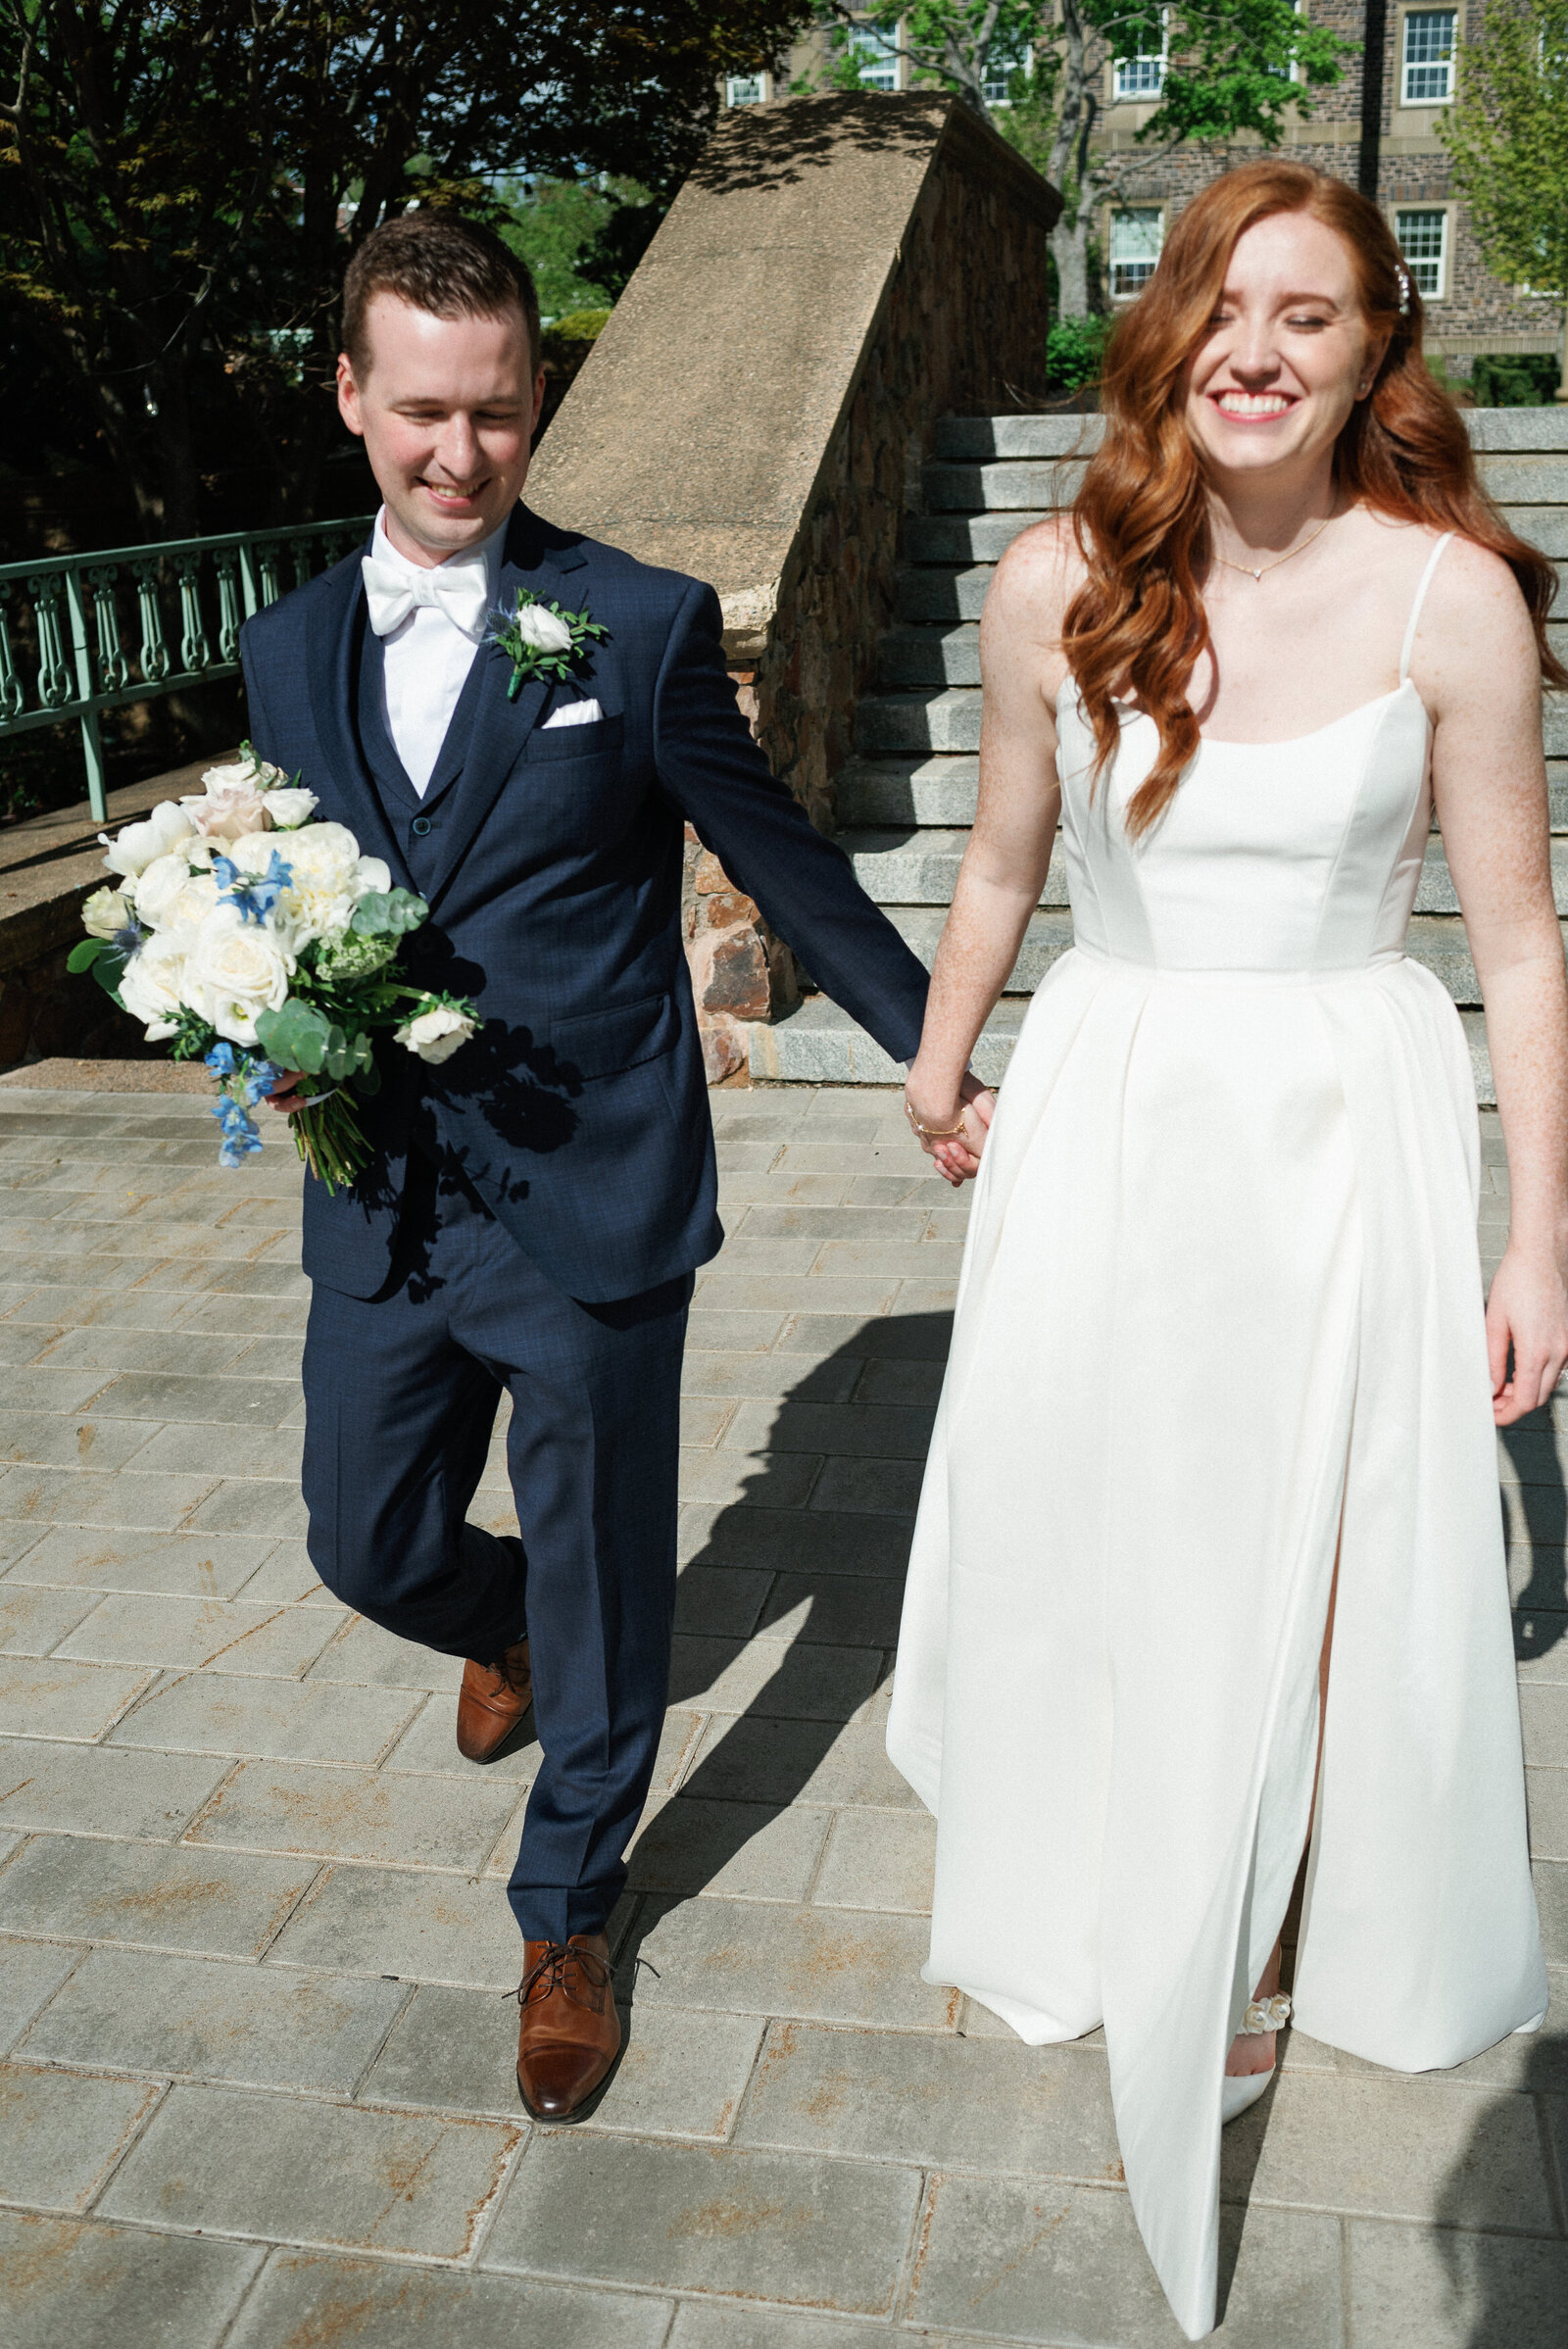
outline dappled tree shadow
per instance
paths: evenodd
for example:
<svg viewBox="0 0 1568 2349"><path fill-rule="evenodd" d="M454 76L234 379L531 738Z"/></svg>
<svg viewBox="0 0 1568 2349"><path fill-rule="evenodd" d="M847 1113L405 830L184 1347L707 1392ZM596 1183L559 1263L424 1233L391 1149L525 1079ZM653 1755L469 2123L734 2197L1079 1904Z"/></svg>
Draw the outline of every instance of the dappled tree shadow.
<svg viewBox="0 0 1568 2349"><path fill-rule="evenodd" d="M927 156L933 151L946 110L945 94L930 92L922 102L871 92L830 92L793 101L787 107L736 109L690 171L688 184L709 195L773 189L801 182L809 171L839 159L852 139L857 152L871 157Z"/></svg>

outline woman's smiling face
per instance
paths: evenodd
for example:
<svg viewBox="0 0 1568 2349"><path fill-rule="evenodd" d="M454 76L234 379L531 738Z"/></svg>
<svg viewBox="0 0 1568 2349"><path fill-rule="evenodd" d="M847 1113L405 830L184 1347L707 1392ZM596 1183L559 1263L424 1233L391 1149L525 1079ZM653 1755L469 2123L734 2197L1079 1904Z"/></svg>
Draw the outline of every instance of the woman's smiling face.
<svg viewBox="0 0 1568 2349"><path fill-rule="evenodd" d="M1372 339L1360 307L1350 254L1339 234L1305 212L1274 214L1244 232L1234 247L1210 329L1189 366L1185 409L1189 429L1212 473L1245 476L1281 465L1312 466L1336 441L1357 400L1371 385L1386 338Z"/></svg>

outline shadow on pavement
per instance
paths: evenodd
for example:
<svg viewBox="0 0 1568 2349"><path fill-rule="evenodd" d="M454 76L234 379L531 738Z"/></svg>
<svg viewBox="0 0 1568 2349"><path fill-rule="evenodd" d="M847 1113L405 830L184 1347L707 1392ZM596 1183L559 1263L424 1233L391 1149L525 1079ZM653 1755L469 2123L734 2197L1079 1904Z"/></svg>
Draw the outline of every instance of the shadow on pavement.
<svg viewBox="0 0 1568 2349"><path fill-rule="evenodd" d="M757 1576L757 1617L742 1639L796 1625L771 1676L722 1733L647 1830L632 1862L631 1889L648 1895L621 1949L621 1997L634 1995L635 1960L643 1938L672 1910L710 1887L781 1814L804 1796L852 1720L890 1676L912 1525L910 1516L800 1505L802 1454L813 1442L807 1413L822 1402L866 1401L933 1405L951 1334L951 1314L932 1312L870 1320L824 1360L807 1363L779 1406L766 1464L746 1481L746 1498L723 1509L682 1579L728 1573ZM687 1662L678 1633L668 1703L674 1708L704 1696L711 1668ZM921 1407L916 1458L906 1460L912 1490L923 1458L927 1416ZM855 1677L855 1664L869 1650L880 1651L871 1675ZM866 1727L880 1750L881 1724ZM862 1465L873 1474L886 1464L869 1458Z"/></svg>

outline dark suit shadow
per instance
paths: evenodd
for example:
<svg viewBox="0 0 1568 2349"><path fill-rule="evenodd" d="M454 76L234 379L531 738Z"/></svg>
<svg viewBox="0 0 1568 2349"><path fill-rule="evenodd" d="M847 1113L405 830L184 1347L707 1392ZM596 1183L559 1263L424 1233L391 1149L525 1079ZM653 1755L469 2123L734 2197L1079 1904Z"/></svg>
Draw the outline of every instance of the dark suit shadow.
<svg viewBox="0 0 1568 2349"><path fill-rule="evenodd" d="M1551 2155L1544 2151L1555 2124L1559 2178L1568 2160L1568 2133L1562 2122L1563 2092L1568 2089L1568 2040L1560 2015L1550 2016L1541 2033L1504 2043L1521 2054L1514 2092L1477 2099L1477 2117L1444 2183L1436 2215L1446 2303L1442 2338L1469 2349L1559 2349L1568 2335L1568 2248L1561 2239L1561 2204L1554 2208ZM1516 2202L1499 2208L1498 2179L1512 2173L1529 2179Z"/></svg>
<svg viewBox="0 0 1568 2349"><path fill-rule="evenodd" d="M632 1858L629 1891L641 1899L619 1950L619 1996L632 2000L641 1947L658 1923L730 1873L738 1890L766 1899L775 1864L780 1902L808 1897L796 1856L782 1850L773 1864L760 1844L748 1865L745 1854L808 1788L848 1726L891 1676L913 1518L802 1505L804 1452L784 1445L811 1438L790 1420L803 1405L866 1400L934 1404L951 1335L951 1314L932 1312L872 1320L824 1360L805 1366L781 1404L766 1464L746 1480L745 1498L724 1508L681 1576L669 1702L672 1713L706 1696L713 1679L714 1638L741 1643L786 1626L793 1632L768 1678L737 1715L714 1718L696 1767L649 1824ZM864 1737L878 1747L883 1735L879 1708ZM918 1459L907 1461L912 1495L923 1455L923 1420Z"/></svg>
<svg viewBox="0 0 1568 2349"><path fill-rule="evenodd" d="M1529 1552L1530 1577L1514 1601L1515 1651L1521 1662L1545 1656L1568 1636L1568 1484L1557 1456L1548 1411L1540 1411L1502 1431L1502 1443L1520 1481L1501 1487L1505 1534L1511 1549Z"/></svg>

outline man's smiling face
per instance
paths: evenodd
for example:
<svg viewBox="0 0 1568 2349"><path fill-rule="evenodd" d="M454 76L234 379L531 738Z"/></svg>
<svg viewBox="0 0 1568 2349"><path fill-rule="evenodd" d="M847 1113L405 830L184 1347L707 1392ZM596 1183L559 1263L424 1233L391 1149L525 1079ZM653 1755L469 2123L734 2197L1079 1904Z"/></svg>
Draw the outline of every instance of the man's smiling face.
<svg viewBox="0 0 1568 2349"><path fill-rule="evenodd" d="M522 489L544 390L544 371L534 369L526 323L519 307L491 317L439 318L386 292L375 294L367 311L365 342L369 364L358 376L346 353L337 362L339 409L350 430L361 436L385 504L387 535L398 552L416 563L430 566L482 542L506 519Z"/></svg>

